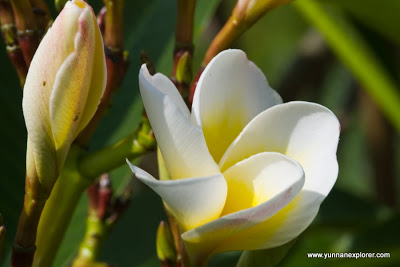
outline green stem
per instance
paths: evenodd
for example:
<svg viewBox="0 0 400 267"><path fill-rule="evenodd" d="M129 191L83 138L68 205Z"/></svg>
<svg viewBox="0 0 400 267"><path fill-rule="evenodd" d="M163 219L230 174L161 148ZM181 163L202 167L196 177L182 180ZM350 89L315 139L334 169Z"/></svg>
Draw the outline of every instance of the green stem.
<svg viewBox="0 0 400 267"><path fill-rule="evenodd" d="M13 249L11 265L13 267L27 267L31 266L36 248L35 243L39 221L41 215L46 201L46 199L39 199L32 197L29 191L25 195L24 206L19 219L15 242L13 246Z"/></svg>
<svg viewBox="0 0 400 267"><path fill-rule="evenodd" d="M194 15L196 3L196 0L177 0L177 8L178 10L177 15L177 19L175 35L176 43L176 48L192 46L193 33L194 19Z"/></svg>
<svg viewBox="0 0 400 267"><path fill-rule="evenodd" d="M294 6L299 10L310 23L320 30L333 50L337 55L352 72L357 79L359 80L363 87L376 103L382 112L400 133L400 95L397 93L398 89L388 73L385 70L370 48L365 43L354 27L343 15L338 12L333 15L326 10L318 1L312 0L294 1Z"/></svg>
<svg viewBox="0 0 400 267"><path fill-rule="evenodd" d="M99 256L103 241L104 241L109 231L108 225L100 218L99 218L95 212L91 212L88 217L86 224L86 230L84 238L81 243L78 254L75 260L73 266L82 266L82 262L96 262Z"/></svg>
<svg viewBox="0 0 400 267"><path fill-rule="evenodd" d="M35 243L36 245L37 230L40 218L52 187L51 181L48 184L40 183L38 174L31 149L30 142L28 142L27 152L25 188L24 205L19 218L18 225L12 252L11 266L16 267L30 267L32 264L33 258L36 248ZM43 176L47 175L47 181L55 180L58 175L50 170Z"/></svg>
<svg viewBox="0 0 400 267"><path fill-rule="evenodd" d="M194 46L193 45L193 35L194 17L196 2L196 0L177 0L177 18L175 34L175 45L173 57L174 62L171 77L171 79L184 99L188 104L190 84L192 80L192 62Z"/></svg>
<svg viewBox="0 0 400 267"><path fill-rule="evenodd" d="M98 151L89 154L82 158L80 162L79 169L83 176L88 177L97 177L100 175L124 164L126 158L130 159L139 157L151 150L155 149L155 140L153 135L147 118L142 118L142 122L138 130L132 134L115 144L104 148Z"/></svg>
<svg viewBox="0 0 400 267"><path fill-rule="evenodd" d="M93 181L97 177L101 174L111 170L125 163L125 158L134 158L142 155L155 147L155 140L153 135L147 118L143 118L139 129L133 134L116 144L83 157L81 148L76 144L72 146L61 175L55 185L49 199L46 204L40 221L37 239L37 249L34 260L34 266L41 267L51 266L63 238L72 216L82 194L85 190Z"/></svg>
<svg viewBox="0 0 400 267"><path fill-rule="evenodd" d="M233 42L237 40L244 33L261 18L271 10L294 0L271 0L253 1L247 0L249 1L238 1L230 17L210 45L202 62L202 67L204 67L220 52L232 46Z"/></svg>
<svg viewBox="0 0 400 267"><path fill-rule="evenodd" d="M123 43L123 20L125 1L123 0L103 0L105 6L107 10L105 17L105 27L104 42L106 47L110 47L115 48L122 49Z"/></svg>
<svg viewBox="0 0 400 267"><path fill-rule="evenodd" d="M82 194L92 181L79 174L76 170L78 157L81 152L77 147L72 147L70 153L68 160L65 164L64 168L54 187L52 192L46 204L40 220L36 242L37 248L34 258L33 266L40 267L44 267L51 266L68 226L73 214Z"/></svg>

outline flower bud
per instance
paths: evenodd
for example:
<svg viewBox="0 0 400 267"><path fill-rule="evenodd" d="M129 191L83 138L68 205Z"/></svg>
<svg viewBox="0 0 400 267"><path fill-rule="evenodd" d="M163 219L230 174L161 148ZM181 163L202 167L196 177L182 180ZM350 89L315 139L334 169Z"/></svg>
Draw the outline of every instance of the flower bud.
<svg viewBox="0 0 400 267"><path fill-rule="evenodd" d="M156 241L157 255L161 263L175 262L176 260L176 252L171 231L168 224L164 221L161 221L158 228L157 233Z"/></svg>
<svg viewBox="0 0 400 267"><path fill-rule="evenodd" d="M104 90L106 82L106 69L103 42L92 8L86 3L80 0L67 1L64 8L57 18L52 26L44 37L37 50L31 63L24 88L23 103L23 109L28 135L27 174L34 168L41 184L50 189L62 168L72 142L88 123L96 111Z"/></svg>

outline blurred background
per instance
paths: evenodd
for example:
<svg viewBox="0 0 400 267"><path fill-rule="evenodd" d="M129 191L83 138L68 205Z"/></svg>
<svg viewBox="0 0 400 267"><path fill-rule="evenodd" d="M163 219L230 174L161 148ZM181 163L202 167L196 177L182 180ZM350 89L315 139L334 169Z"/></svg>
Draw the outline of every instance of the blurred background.
<svg viewBox="0 0 400 267"><path fill-rule="evenodd" d="M400 25L399 21L400 1L388 0L377 1L371 0L298 0L273 10L261 19L236 42L231 47L244 50L252 61L264 71L271 86L280 93L284 101L301 100L316 102L328 107L337 115L341 123L341 135L337 154L340 168L337 183L323 204L315 221L298 239L280 266L400 266L400 142L399 138L400 124ZM126 1L124 33L125 49L129 51L130 65L122 87L114 96L111 109L104 118L90 145L90 151L115 142L133 131L137 127L142 110L137 78L140 52L144 49L155 64L157 71L169 75L172 69L172 57L176 12L176 3L172 0L149 0L145 1ZM7 231L7 241L3 264L9 267L10 250L23 200L25 169L26 134L21 107L22 91L16 74L6 54L4 42L0 42L0 171L0 208ZM155 249L155 234L160 220L165 218L160 197L141 184L135 182L132 202L105 243L101 259L117 266L159 266ZM195 73L209 44L230 15L236 0L198 0L195 21ZM69 266L75 254L84 231L88 197L83 196L73 218L54 266ZM384 259L309 259L306 252L390 252L392 257ZM113 186L117 192L131 179L131 172L124 166L111 173ZM240 254L234 252L215 256L209 266L234 266ZM141 165L156 174L155 155L146 155ZM102 5L100 0L89 2L98 12ZM54 3L48 1L51 8L55 18ZM253 266L264 266L261 259Z"/></svg>

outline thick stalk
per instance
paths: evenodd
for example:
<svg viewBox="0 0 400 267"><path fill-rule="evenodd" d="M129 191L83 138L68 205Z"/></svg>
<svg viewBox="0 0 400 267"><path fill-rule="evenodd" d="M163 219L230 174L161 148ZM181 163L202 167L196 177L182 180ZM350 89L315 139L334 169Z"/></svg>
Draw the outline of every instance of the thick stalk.
<svg viewBox="0 0 400 267"><path fill-rule="evenodd" d="M194 0L177 0L177 8L178 10L177 15L176 32L175 30L176 47L185 46L192 46L193 32L194 20L194 16L196 1Z"/></svg>
<svg viewBox="0 0 400 267"><path fill-rule="evenodd" d="M50 182L46 184L40 182L40 181L30 141L28 143L26 157L26 168L25 191L24 205L20 215L17 231L13 248L11 264L14 267L27 267L31 266L36 247L35 246L38 225L45 203L48 198L53 186ZM44 175L48 176L43 178L49 178L44 180L51 181L51 180L55 181L58 174L56 168L50 168Z"/></svg>
<svg viewBox="0 0 400 267"><path fill-rule="evenodd" d="M82 194L92 181L80 175L77 171L77 164L81 150L75 146L71 148L70 153L63 170L55 185L51 194L46 204L40 221L36 243L37 249L34 259L33 266L40 267L44 267L51 266L68 226L74 211Z"/></svg>
<svg viewBox="0 0 400 267"><path fill-rule="evenodd" d="M131 159L139 157L150 151L155 149L156 142L147 118L143 116L141 126L132 134L117 143L87 155L82 158L79 165L79 169L82 174L87 177L98 177L98 176L124 164L126 158Z"/></svg>
<svg viewBox="0 0 400 267"><path fill-rule="evenodd" d="M294 0L241 0L243 1L238 1L229 18L223 27L219 32L210 45L202 62L201 66L196 75L195 79L190 87L189 102L191 105L196 88L198 80L207 64L218 54L222 51L231 47L233 43L255 23L271 10Z"/></svg>
<svg viewBox="0 0 400 267"><path fill-rule="evenodd" d="M35 18L32 6L29 0L11 0L11 2L14 12L19 43L27 66L29 67L30 63L37 48L39 44L40 40L37 30Z"/></svg>
<svg viewBox="0 0 400 267"><path fill-rule="evenodd" d="M107 264L98 262L98 260L103 244L117 221L126 210L130 202L132 194L132 184L128 183L120 195L114 195L114 191L112 190L110 178L108 174L103 174L100 179L90 186L88 190L89 203L89 211L86 223L86 230L85 235L80 245L78 254L73 263L73 267L81 267L108 266Z"/></svg>
<svg viewBox="0 0 400 267"><path fill-rule="evenodd" d="M220 52L230 47L233 43L236 40L256 22L271 10L292 1L292 0L246 0L242 1L238 1L230 17L221 30L214 39L208 49L202 64L203 68Z"/></svg>
<svg viewBox="0 0 400 267"><path fill-rule="evenodd" d="M53 193L45 207L42 218L39 225L37 243L37 250L35 254L33 265L35 267L44 267L51 266L67 229L73 214L82 194L88 185L89 181L83 182L83 179L69 179L72 177L66 176L61 176L53 189Z"/></svg>
<svg viewBox="0 0 400 267"><path fill-rule="evenodd" d="M81 243L79 250L78 255L74 262L72 266L75 267L84 265L81 263L91 263L96 262L99 256L104 240L107 235L109 230L107 226L96 214L92 212L88 216L86 224L86 232L83 240Z"/></svg>
<svg viewBox="0 0 400 267"><path fill-rule="evenodd" d="M242 23L232 14L221 30L213 40L208 49L202 63L202 67L205 67L217 54L226 49L230 47L233 43L236 40L243 34L248 27L246 27L245 23Z"/></svg>
<svg viewBox="0 0 400 267"><path fill-rule="evenodd" d="M104 43L106 47L114 48L118 49L122 49L123 45L123 20L125 0L103 0L105 8L106 6L105 24Z"/></svg>
<svg viewBox="0 0 400 267"><path fill-rule="evenodd" d="M190 84L192 80L192 62L194 46L193 45L193 34L194 16L196 1L194 0L177 0L177 7L178 10L175 34L175 45L173 57L174 62L171 77L171 79L174 83L184 99L188 104Z"/></svg>
<svg viewBox="0 0 400 267"><path fill-rule="evenodd" d="M47 198L38 198L32 195L31 191L27 188L28 189L25 194L24 206L19 219L15 243L13 247L12 261L11 265L14 267L27 267L31 266L36 247L35 248L35 244L37 229L40 217L44 207Z"/></svg>
<svg viewBox="0 0 400 267"><path fill-rule="evenodd" d="M19 78L21 87L25 86L24 85L28 69L26 64L20 47L18 42L17 33L14 16L11 4L9 0L0 0L0 22L2 35L5 43L8 56L16 71Z"/></svg>
<svg viewBox="0 0 400 267"><path fill-rule="evenodd" d="M37 242L38 249L35 255L34 262L34 267L44 267L51 266L77 204L82 194L86 189L100 174L104 173L124 164L126 158L134 159L155 148L155 140L146 117L143 121L139 129L132 135L116 144L85 156L81 155L82 149L77 145L71 147L70 153L64 167L62 174L58 180L47 203L42 217L40 221Z"/></svg>

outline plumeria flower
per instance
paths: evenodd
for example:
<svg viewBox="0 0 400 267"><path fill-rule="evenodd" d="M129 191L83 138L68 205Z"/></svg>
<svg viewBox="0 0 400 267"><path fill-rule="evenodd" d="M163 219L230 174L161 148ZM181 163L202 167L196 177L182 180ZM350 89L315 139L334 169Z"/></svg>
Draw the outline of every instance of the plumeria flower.
<svg viewBox="0 0 400 267"><path fill-rule="evenodd" d="M200 77L194 97L191 114L172 82L162 74L151 75L143 64L139 75L140 89L146 111L157 140L171 180L158 180L137 167L130 165L136 176L160 195L168 209L178 221L186 249L192 264L197 266L214 253L235 250L267 249L285 244L296 237L309 226L316 215L320 205L335 183L338 173L336 154L340 129L339 121L330 110L318 104L306 102L293 102L282 104L281 98L269 85L264 75L256 65L248 60L244 52L239 50L227 50L216 56L209 64Z"/></svg>
<svg viewBox="0 0 400 267"><path fill-rule="evenodd" d="M106 85L106 68L103 41L92 8L85 2L81 0L73 0L68 2L42 40L35 54L31 63L24 88L23 103L23 109L28 135L27 164L27 173L32 176L38 176L40 183L50 190L64 163L72 142L88 123L96 111Z"/></svg>

